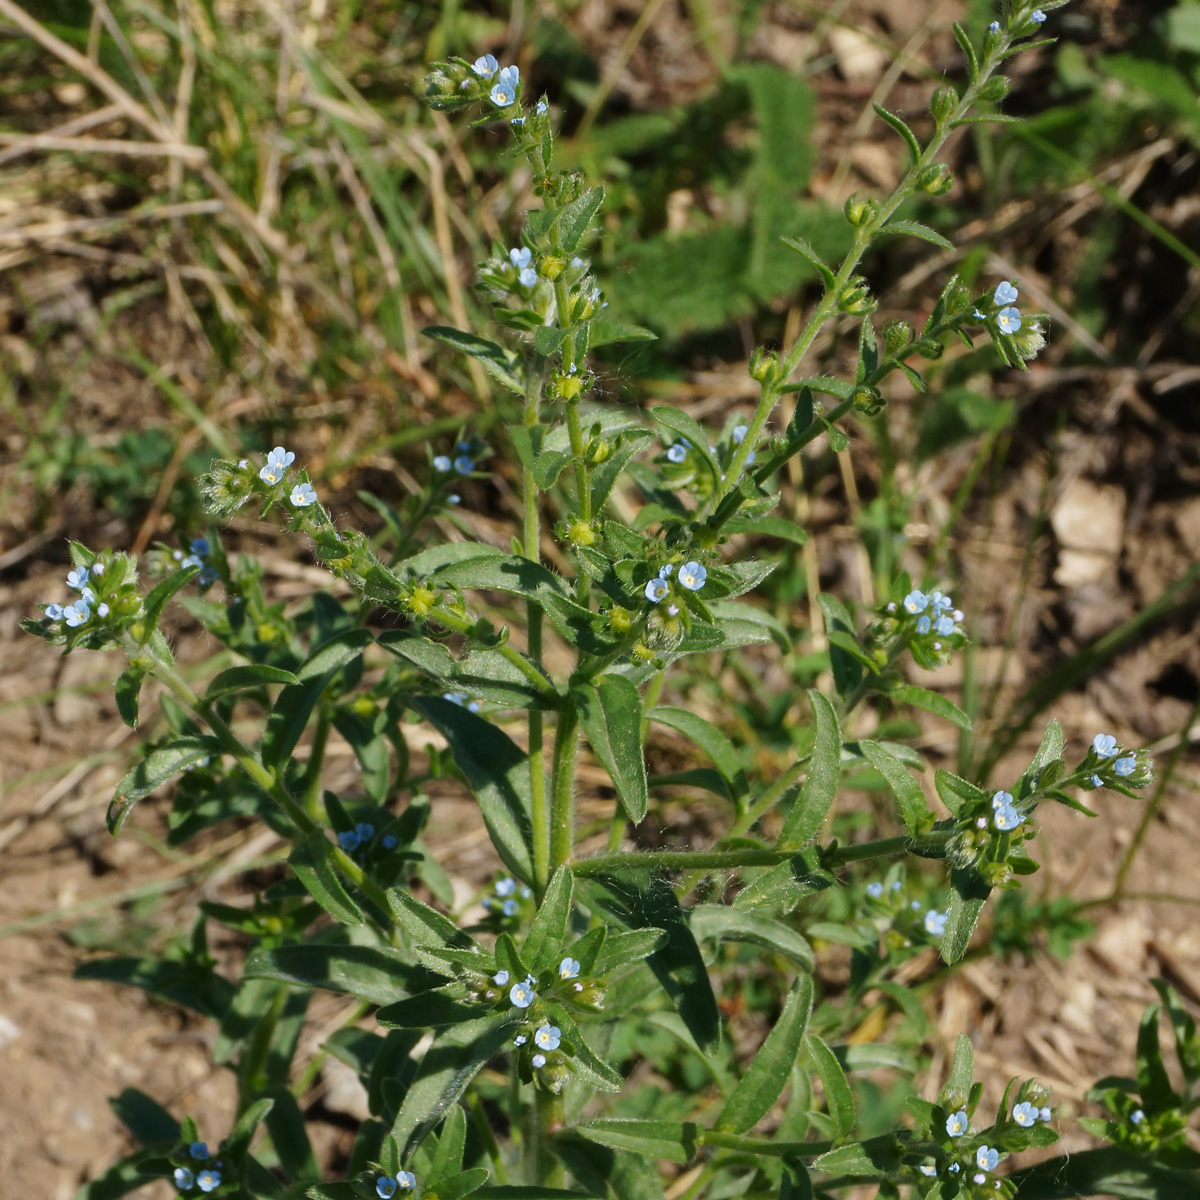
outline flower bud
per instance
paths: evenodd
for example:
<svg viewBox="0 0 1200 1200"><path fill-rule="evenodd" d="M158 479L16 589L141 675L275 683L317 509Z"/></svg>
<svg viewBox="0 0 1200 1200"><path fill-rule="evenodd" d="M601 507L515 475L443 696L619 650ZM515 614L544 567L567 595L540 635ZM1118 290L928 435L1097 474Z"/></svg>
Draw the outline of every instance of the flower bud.
<svg viewBox="0 0 1200 1200"><path fill-rule="evenodd" d="M854 276L847 283L839 299L838 306L839 311L852 315L859 316L868 315L876 310L878 304L872 297L865 280L859 276Z"/></svg>
<svg viewBox="0 0 1200 1200"><path fill-rule="evenodd" d="M577 519L569 524L567 531L567 539L573 546L592 546L597 540L597 534L589 523Z"/></svg>
<svg viewBox="0 0 1200 1200"><path fill-rule="evenodd" d="M759 383L767 383L775 380L779 368L777 355L762 347L756 347L749 358L749 375Z"/></svg>
<svg viewBox="0 0 1200 1200"><path fill-rule="evenodd" d="M548 255L539 260L537 264L537 271L540 276L551 281L556 280L566 267L566 260L560 256Z"/></svg>
<svg viewBox="0 0 1200 1200"><path fill-rule="evenodd" d="M854 392L852 398L852 405L855 410L866 415L873 416L882 411L886 403L878 389L865 385L859 385Z"/></svg>
<svg viewBox="0 0 1200 1200"><path fill-rule="evenodd" d="M435 590L423 584L419 584L412 589L407 600L407 608L414 615L420 617L427 616L436 603L438 597Z"/></svg>
<svg viewBox="0 0 1200 1200"><path fill-rule="evenodd" d="M1021 329L1012 338L1013 345L1022 359L1028 361L1036 358L1038 354L1046 346L1046 339L1040 322L1035 320L1024 320Z"/></svg>
<svg viewBox="0 0 1200 1200"><path fill-rule="evenodd" d="M1002 75L995 75L984 84L979 93L981 99L994 103L1001 101L1009 94L1011 87L1009 79Z"/></svg>
<svg viewBox="0 0 1200 1200"><path fill-rule="evenodd" d="M955 89L951 85L935 89L930 101L930 111L935 120L939 125L946 121L953 113L959 102L959 97Z"/></svg>
<svg viewBox="0 0 1200 1200"><path fill-rule="evenodd" d="M609 624L612 631L619 634L627 633L632 627L635 614L622 606L614 605L609 614Z"/></svg>
<svg viewBox="0 0 1200 1200"><path fill-rule="evenodd" d="M933 361L940 359L944 355L945 347L941 341L936 338L929 337L920 339L914 343L912 349L926 359Z"/></svg>
<svg viewBox="0 0 1200 1200"><path fill-rule="evenodd" d="M877 215L877 205L870 199L860 199L855 195L851 195L846 201L844 207L844 213L847 220L853 227L859 228L869 223Z"/></svg>
<svg viewBox="0 0 1200 1200"><path fill-rule="evenodd" d="M571 375L564 373L557 373L551 381L549 389L551 395L557 399L568 400L578 399L584 388L583 378L578 375Z"/></svg>
<svg viewBox="0 0 1200 1200"><path fill-rule="evenodd" d="M883 334L886 351L888 355L893 357L906 347L912 339L912 330L910 325L902 320L890 320L883 326Z"/></svg>
<svg viewBox="0 0 1200 1200"><path fill-rule="evenodd" d="M607 460L611 455L613 447L611 442L606 439L593 437L588 442L585 448L585 458L589 464L597 465Z"/></svg>
<svg viewBox="0 0 1200 1200"><path fill-rule="evenodd" d="M603 1011L606 992L602 984L592 979L572 980L567 996L571 1003L593 1012Z"/></svg>
<svg viewBox="0 0 1200 1200"><path fill-rule="evenodd" d="M954 177L952 171L944 163L932 163L922 170L918 176L917 185L921 190L932 196L939 196L947 193L954 187Z"/></svg>

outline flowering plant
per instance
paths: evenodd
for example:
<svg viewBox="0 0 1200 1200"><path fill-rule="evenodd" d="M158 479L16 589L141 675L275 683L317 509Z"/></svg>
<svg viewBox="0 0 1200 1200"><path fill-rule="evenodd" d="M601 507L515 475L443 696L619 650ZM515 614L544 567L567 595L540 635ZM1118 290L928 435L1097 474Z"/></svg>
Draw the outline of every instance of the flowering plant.
<svg viewBox="0 0 1200 1200"><path fill-rule="evenodd" d="M991 119L1007 88L997 70L1046 19L1022 0L976 44L956 25L968 78L933 95L933 133L924 146L898 116L878 110L909 148L910 168L890 197L846 203L853 244L836 270L799 239L787 243L815 269L824 293L793 345L751 356L759 403L712 431L667 404L640 415L591 401L590 350L653 335L612 320L586 254L605 191L553 166L553 117L545 98L526 107L520 73L489 55L437 64L425 84L428 103L505 121L540 200L516 246L497 245L478 273L503 340L439 325L424 332L472 357L512 396L505 440L521 466L522 521L511 554L477 541L429 542L429 518L462 504L455 487L481 473L492 448L468 433L430 452L428 487L401 512L373 497L384 539L345 527L286 448L212 466L204 490L215 522L249 505L310 541L317 559L357 597L347 605L320 591L297 613L269 600L252 557L227 557L218 530L149 557L160 583L143 593L133 556L72 544L71 605L50 604L26 627L52 644L127 654L116 689L121 716L136 726L143 681L158 680L169 731L121 781L108 814L115 835L141 798L176 778L171 842L233 817L259 816L289 843L289 872L245 909L207 903L183 958L98 962L91 973L161 993L218 1022L217 1057L238 1071L239 1118L217 1150L144 1096L145 1148L115 1169L120 1180L167 1177L181 1195L437 1198L663 1197L661 1162L682 1166L670 1195L829 1196L863 1180L930 1198L1014 1196L1015 1178L998 1172L1009 1155L1056 1141L1054 1105L1037 1081L1010 1084L993 1123L981 1128L970 1041L960 1036L947 1083L935 1100L910 1099L911 1123L868 1137L860 1132L854 1075L882 1067L913 1069L894 1047L847 1041L868 991L919 1025L921 1008L894 976L906 957L933 946L948 965L963 958L989 894L1038 869L1029 852L1038 806L1051 800L1088 813L1076 791L1144 787L1151 763L1104 733L1073 767L1054 722L1027 770L999 791L937 770L938 815L911 770L924 760L902 744L855 735L856 716L873 700L920 707L962 727L970 719L949 700L906 681L905 660L934 668L966 645L963 614L943 591L902 573L865 623L835 596L822 595L833 689L808 691L812 720L803 751L777 779L755 778L724 731L690 710L659 703L674 666L687 656L789 642L787 631L745 597L776 564L731 553L734 535L757 534L802 544L805 531L773 513L778 471L821 435L843 447L842 418L883 411L883 381L895 370L923 388L914 360L940 358L949 339L990 338L1005 362L1020 368L1044 346L1047 317L1019 312L1017 288L1005 280L979 296L952 277L918 335L905 321L874 328L875 299L857 267L876 238L895 233L949 246L938 232L895 214L913 194L944 195L954 183L937 154L955 128ZM323 1046L362 1076L370 1106L342 1181L322 1180L290 1082L298 1032L313 988L356 996L354 1015ZM452 775L473 792L502 870L470 918L421 836L432 806L424 785ZM774 973L773 1025L756 1055L746 1059L727 1037L715 983L728 942L757 948ZM730 814L727 826L706 849L626 849L662 787L681 782L711 791ZM844 772L872 769L896 797L898 833L844 844L825 835ZM235 660L197 692L179 671L158 621L178 599ZM1137 1119L1123 1090L1104 1094L1140 1152L1184 1156L1174 1123L1183 1098L1144 1086ZM576 769L584 739L609 776L614 800L605 853L580 856ZM621 1097L645 1022L671 1041L672 1070L692 1083L675 1097ZM819 332L839 314L860 325L854 381L797 376ZM671 778L648 775L644 744L655 723L693 740L715 766ZM810 936L842 942L854 951L844 1004L822 1003ZM859 883L853 864L891 863L862 889L857 917L835 925L805 916L813 896ZM204 933L213 919L253 940L239 983L216 972ZM361 765L361 789L340 795L324 787L325 749L336 731ZM444 741L417 770L402 725L416 717ZM947 862L949 891L933 893L910 859ZM641 495L635 519L622 521L610 501L624 480ZM513 596L525 611L521 629L484 603L493 595ZM546 512L570 577L543 563ZM783 398L794 401L786 425L770 432Z"/></svg>

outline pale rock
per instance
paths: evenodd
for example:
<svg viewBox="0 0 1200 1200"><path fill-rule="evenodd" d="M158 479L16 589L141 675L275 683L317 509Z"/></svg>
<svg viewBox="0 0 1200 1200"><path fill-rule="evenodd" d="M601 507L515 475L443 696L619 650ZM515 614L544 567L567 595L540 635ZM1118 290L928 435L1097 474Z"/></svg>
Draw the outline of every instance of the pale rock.
<svg viewBox="0 0 1200 1200"><path fill-rule="evenodd" d="M356 1072L346 1064L334 1058L328 1058L322 1066L321 1071L325 1088L323 1099L325 1106L332 1111L346 1115L360 1121L365 1121L371 1117L367 1091Z"/></svg>
<svg viewBox="0 0 1200 1200"><path fill-rule="evenodd" d="M1098 485L1079 477L1066 485L1051 511L1050 522L1060 547L1059 563L1054 579L1061 586L1072 588L1100 580L1114 565L1123 540L1125 497L1120 488Z"/></svg>
<svg viewBox="0 0 1200 1200"><path fill-rule="evenodd" d="M888 55L884 50L857 30L839 27L831 30L828 37L840 71L848 83L868 83L877 80L881 75L888 61Z"/></svg>

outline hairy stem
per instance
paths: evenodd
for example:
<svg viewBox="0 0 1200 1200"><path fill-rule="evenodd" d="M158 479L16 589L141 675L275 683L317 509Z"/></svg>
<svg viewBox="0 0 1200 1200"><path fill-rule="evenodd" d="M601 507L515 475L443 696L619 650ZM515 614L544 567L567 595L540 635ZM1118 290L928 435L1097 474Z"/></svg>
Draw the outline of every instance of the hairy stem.
<svg viewBox="0 0 1200 1200"><path fill-rule="evenodd" d="M579 750L581 733L577 709L572 705L568 705L559 712L553 755L553 773L550 820L551 829L550 872L572 858L574 835L574 819L575 769Z"/></svg>

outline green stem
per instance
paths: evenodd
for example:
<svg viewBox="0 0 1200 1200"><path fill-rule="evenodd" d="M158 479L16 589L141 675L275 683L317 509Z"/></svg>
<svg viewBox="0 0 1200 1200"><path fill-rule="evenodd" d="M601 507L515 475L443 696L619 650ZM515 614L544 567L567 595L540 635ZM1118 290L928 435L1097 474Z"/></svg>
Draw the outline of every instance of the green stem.
<svg viewBox="0 0 1200 1200"><path fill-rule="evenodd" d="M491 1164L496 1183L501 1186L508 1186L510 1181L504 1157L481 1100L476 1092L472 1091L468 1097L467 1106Z"/></svg>
<svg viewBox="0 0 1200 1200"><path fill-rule="evenodd" d="M574 834L574 800L575 784L574 775L580 743L580 726L577 708L569 704L559 712L553 754L553 771L550 822L551 841L550 850L550 874L560 865L569 861L572 857Z"/></svg>
<svg viewBox="0 0 1200 1200"><path fill-rule="evenodd" d="M255 1096L264 1090L267 1084L265 1075L266 1065L277 1024L286 1004L288 989L286 985L280 985L276 990L266 1011L256 1023L248 1042L245 1053L239 1065L239 1112L244 1110Z"/></svg>
<svg viewBox="0 0 1200 1200"><path fill-rule="evenodd" d="M865 224L855 229L854 240L835 277L792 347L783 357L776 379L763 385L762 395L746 436L737 448L716 497L718 503L738 488L749 454L758 447L763 428L778 400L783 387L795 372L826 322L836 312L844 289L869 246L900 206L917 189L919 176L932 163L959 121L966 117L978 98L981 90L1002 60L1006 44L992 48L981 64L977 80L967 87L955 108L938 124L930 141L912 163L904 178Z"/></svg>
<svg viewBox="0 0 1200 1200"><path fill-rule="evenodd" d="M564 1170L549 1150L550 1140L564 1126L564 1107L561 1095L553 1095L536 1088L534 1123L536 1134L536 1145L534 1159L537 1183L544 1187L562 1188L566 1183Z"/></svg>
<svg viewBox="0 0 1200 1200"><path fill-rule="evenodd" d="M305 1066L289 1089L297 1101L301 1101L318 1077L321 1068L328 1056L328 1051L322 1047ZM362 1001L353 1008L339 1028L345 1029L351 1028L370 1011L372 1004L367 1001Z"/></svg>
<svg viewBox="0 0 1200 1200"><path fill-rule="evenodd" d="M509 644L503 643L492 648L522 673L534 686L539 692L548 698L553 698L557 707L558 694L552 682L532 663ZM440 605L429 617L453 632L469 634L474 630L474 622L464 615L452 612Z"/></svg>
<svg viewBox="0 0 1200 1200"><path fill-rule="evenodd" d="M302 803L305 810L314 820L319 820L320 811L318 807L323 762L330 725L329 709L323 704L319 704L310 753L301 782Z"/></svg>
<svg viewBox="0 0 1200 1200"><path fill-rule="evenodd" d="M337 844L330 844L329 850L331 859L343 876L358 887L380 911L386 919L390 919L390 909L385 891Z"/></svg>

